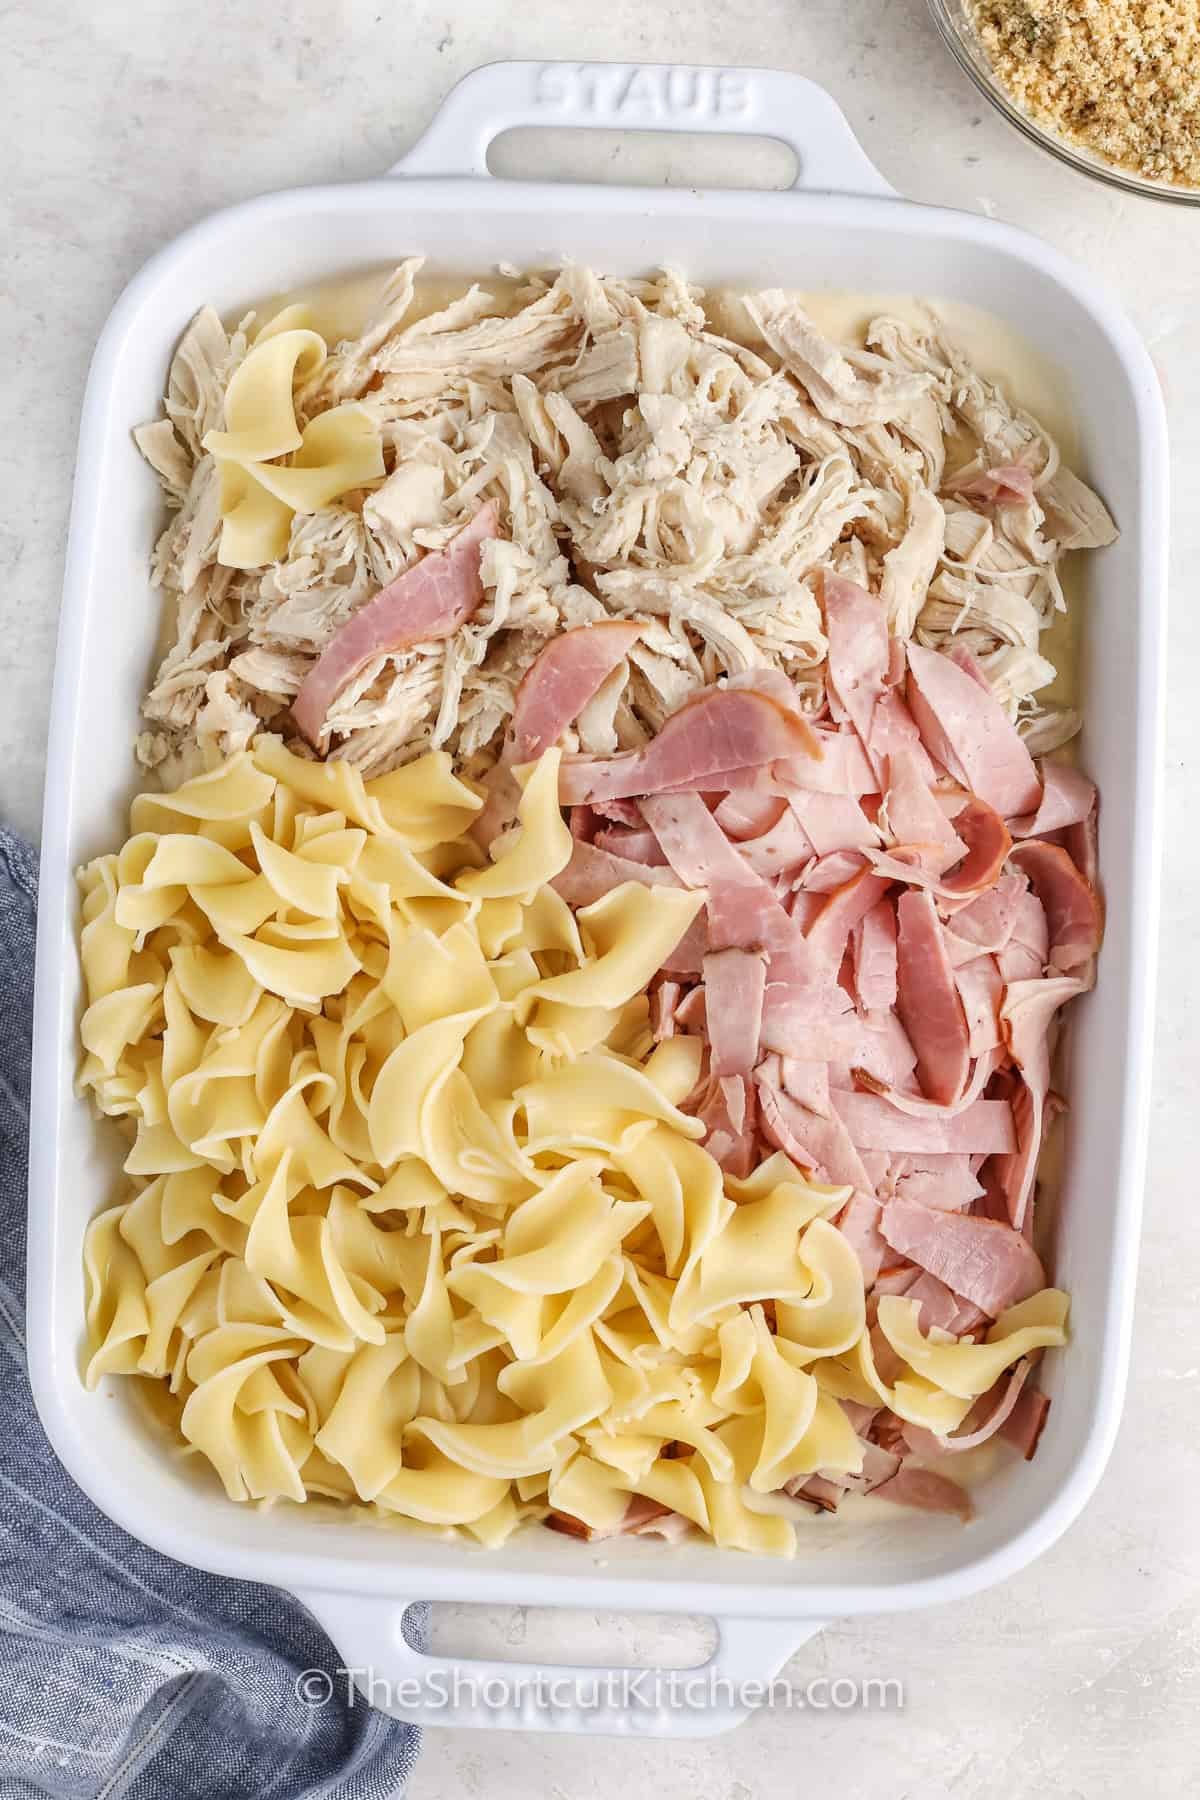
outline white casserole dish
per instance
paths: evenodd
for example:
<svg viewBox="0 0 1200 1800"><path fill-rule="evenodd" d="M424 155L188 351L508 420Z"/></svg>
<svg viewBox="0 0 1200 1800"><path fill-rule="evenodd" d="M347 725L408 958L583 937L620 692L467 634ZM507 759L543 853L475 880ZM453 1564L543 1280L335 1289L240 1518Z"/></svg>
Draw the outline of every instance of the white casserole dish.
<svg viewBox="0 0 1200 1800"><path fill-rule="evenodd" d="M399 1621L415 1598L712 1614L721 1644L707 1672L734 1681L772 1676L824 1619L957 1600L1017 1570L1053 1543L1088 1500L1113 1444L1126 1374L1144 1168L1157 907L1158 818L1167 500L1166 430L1157 379L1141 341L1085 274L1039 242L992 220L900 201L865 160L831 98L799 77L772 72L514 63L476 70L449 97L427 134L387 179L270 195L208 219L156 256L119 299L95 353L83 416L53 703L42 858L30 1185L29 1343L33 1387L48 1437L77 1483L124 1528L180 1561L293 1589L327 1627L348 1666L372 1667L378 1679L553 1675L556 1671L425 1657L404 1643ZM815 1518L791 1564L634 1538L589 1546L534 1528L496 1552L375 1529L287 1505L269 1512L233 1506L187 1462L169 1457L125 1397L86 1394L80 1376L83 1229L112 1190L95 1120L73 1094L78 1010L76 865L120 840L135 777L130 738L156 646L158 599L148 589L147 556L160 522L159 486L134 449L130 428L155 414L173 345L202 300L232 312L252 297L422 251L436 268L477 272L501 262L540 267L571 256L622 274L672 263L700 282L901 293L972 302L1002 316L1065 369L1078 417L1085 475L1105 496L1123 531L1119 543L1090 559L1080 675L1088 721L1082 757L1100 786L1108 924L1098 989L1079 1005L1072 1041L1065 1181L1051 1268L1073 1297L1073 1341L1041 1374L1055 1404L1035 1462L1005 1461L978 1492L980 1518L968 1528L898 1510L887 1521ZM782 193L676 191L503 182L487 176L487 145L510 126L560 124L757 133L788 142L801 164L797 187ZM703 1735L737 1723L748 1707L725 1691L703 1712L615 1700L589 1709L543 1705L520 1685L500 1708L463 1689L456 1704L389 1709L428 1722Z"/></svg>

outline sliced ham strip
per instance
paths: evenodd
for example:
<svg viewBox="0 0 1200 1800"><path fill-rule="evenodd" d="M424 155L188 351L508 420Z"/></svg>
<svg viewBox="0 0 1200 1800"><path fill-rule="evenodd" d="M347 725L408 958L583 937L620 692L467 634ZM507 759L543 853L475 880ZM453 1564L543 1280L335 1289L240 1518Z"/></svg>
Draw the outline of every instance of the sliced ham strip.
<svg viewBox="0 0 1200 1800"><path fill-rule="evenodd" d="M879 830L868 820L859 801L850 797L811 792L796 792L790 796L790 806L818 857L838 852L862 850L877 846L880 840Z"/></svg>
<svg viewBox="0 0 1200 1800"><path fill-rule="evenodd" d="M682 1515L646 1499L642 1496L633 1496L618 1535L657 1536L672 1544L678 1544L688 1537L692 1529L691 1521ZM656 1508L653 1513L637 1516L634 1522L630 1524L630 1513L634 1506L650 1506Z"/></svg>
<svg viewBox="0 0 1200 1800"><path fill-rule="evenodd" d="M735 1078L710 1079L698 1106L689 1108L707 1126L704 1146L726 1173L739 1179L748 1175L759 1161L757 1096L754 1082Z"/></svg>
<svg viewBox="0 0 1200 1800"><path fill-rule="evenodd" d="M823 1060L805 1060L786 1056L781 1059L781 1077L784 1090L789 1097L823 1118L830 1118L829 1064Z"/></svg>
<svg viewBox="0 0 1200 1800"><path fill-rule="evenodd" d="M1040 767L1043 785L1041 799L1035 812L1009 821L1015 838L1038 837L1082 823L1091 817L1097 805L1097 791L1090 779L1070 765L1043 761Z"/></svg>
<svg viewBox="0 0 1200 1800"><path fill-rule="evenodd" d="M787 803L783 797L759 792L752 788L730 790L714 809L713 815L725 835L738 842L756 838L769 831L788 812Z"/></svg>
<svg viewBox="0 0 1200 1800"><path fill-rule="evenodd" d="M871 1092L834 1089L830 1097L857 1150L883 1150L891 1153L914 1152L990 1154L1013 1152L1017 1146L1011 1106L1005 1100L979 1099L964 1111L950 1114L916 1116L901 1112L886 1099Z"/></svg>
<svg viewBox="0 0 1200 1800"><path fill-rule="evenodd" d="M837 1225L858 1256L862 1268L865 1287L869 1289L876 1285L887 1251L887 1246L879 1228L883 1209L877 1200L866 1193L856 1192L836 1220Z"/></svg>
<svg viewBox="0 0 1200 1800"><path fill-rule="evenodd" d="M453 636L474 613L484 598L480 570L482 544L498 535L498 503L489 500L444 551L428 554L379 592L336 631L303 682L291 708L296 727L313 746L317 746L331 704L344 685L375 656Z"/></svg>
<svg viewBox="0 0 1200 1800"><path fill-rule="evenodd" d="M676 1025L681 1030L694 1035L706 1035L706 1014L705 991L702 983L697 983L686 992L676 1005L674 1015Z"/></svg>
<svg viewBox="0 0 1200 1800"><path fill-rule="evenodd" d="M865 1494L872 1492L895 1475L901 1466L901 1456L875 1443L864 1442L862 1446L863 1462L860 1474L842 1476L847 1492ZM844 1408L854 1403L842 1401Z"/></svg>
<svg viewBox="0 0 1200 1800"><path fill-rule="evenodd" d="M985 471L966 482L951 486L950 491L966 497L982 499L987 503L1002 507L1030 504L1034 498L1033 476L1031 470L1023 464L1006 464Z"/></svg>
<svg viewBox="0 0 1200 1800"><path fill-rule="evenodd" d="M945 1105L931 1100L925 1094L908 1092L876 1077L868 1069L856 1066L851 1069L852 1085L885 1098L890 1105L912 1117L949 1118L963 1113L979 1099L1001 1060L1000 1051L996 1049L977 1058L969 1081L955 1101Z"/></svg>
<svg viewBox="0 0 1200 1800"><path fill-rule="evenodd" d="M651 885L680 886L679 880L670 868L652 866L630 860L578 839L574 845L570 863L552 882L553 887L568 904L576 908L591 904L627 881L636 881Z"/></svg>
<svg viewBox="0 0 1200 1800"><path fill-rule="evenodd" d="M874 910L889 886L888 882L870 874L865 869L859 871L846 883L825 896L817 913L805 932L807 944L835 970L839 967L852 930Z"/></svg>
<svg viewBox="0 0 1200 1800"><path fill-rule="evenodd" d="M915 1201L896 1197L885 1207L880 1228L888 1244L993 1318L1045 1286L1045 1271L1035 1251L1021 1233L1000 1222L967 1214L938 1211Z"/></svg>
<svg viewBox="0 0 1200 1800"><path fill-rule="evenodd" d="M889 756L887 785L883 799L883 818L886 822L886 833L893 844L919 850L922 854L922 863L934 877L939 876L967 855L967 847L928 786L920 765L911 750L901 750Z"/></svg>
<svg viewBox="0 0 1200 1800"><path fill-rule="evenodd" d="M897 1173L894 1178L894 1192L896 1196L918 1201L931 1208L942 1211L961 1211L982 1195L984 1191L972 1170L970 1156L961 1153L892 1159L908 1165L903 1173Z"/></svg>
<svg viewBox="0 0 1200 1800"><path fill-rule="evenodd" d="M704 770L665 785L658 791L753 792L766 797L786 797L798 790L855 798L878 790L879 780L854 733L816 724L810 730L821 755L817 759L806 753L784 757L766 765Z"/></svg>
<svg viewBox="0 0 1200 1800"><path fill-rule="evenodd" d="M668 861L653 833L647 828L638 830L622 825L612 825L597 830L591 841L596 848L644 865L664 867L668 865Z"/></svg>
<svg viewBox="0 0 1200 1800"><path fill-rule="evenodd" d="M892 1478L874 1489L875 1496L900 1505L928 1512L953 1514L966 1523L974 1517L973 1504L966 1490L950 1478L929 1470L906 1464Z"/></svg>
<svg viewBox="0 0 1200 1800"><path fill-rule="evenodd" d="M908 703L926 749L954 778L1006 818L1036 810L1041 798L1041 786L1035 765L1017 731L994 696L951 659L913 642L908 645Z"/></svg>
<svg viewBox="0 0 1200 1800"><path fill-rule="evenodd" d="M710 887L707 909L709 942L712 949L736 948L766 952L767 972L761 1033L766 1048L793 1054L793 1031L823 1026L849 1007L849 999L832 984L824 961L810 948L796 922L790 918L770 889L760 882L747 886L722 881Z"/></svg>
<svg viewBox="0 0 1200 1800"><path fill-rule="evenodd" d="M908 1091L915 1088L916 1054L894 1010L889 1010L859 1021L858 1037L852 1055L846 1059L848 1074L843 1086L850 1087L849 1068L864 1071L888 1088Z"/></svg>
<svg viewBox="0 0 1200 1800"><path fill-rule="evenodd" d="M1003 874L993 886L954 912L952 923L945 928L951 961L956 964L970 960L982 953L996 953L1006 946L1013 934L1027 889L1025 878L1014 874Z"/></svg>
<svg viewBox="0 0 1200 1800"><path fill-rule="evenodd" d="M875 761L870 752L871 734L876 707L884 692L889 666L889 644L886 614L881 602L856 583L827 570L822 574L822 595L828 644L827 686L846 718L851 722L873 765Z"/></svg>
<svg viewBox="0 0 1200 1800"><path fill-rule="evenodd" d="M683 991L680 983L670 979L661 979L650 993L650 1013L652 1033L656 1042L663 1041L676 1035L676 1010L681 1000Z"/></svg>
<svg viewBox="0 0 1200 1800"><path fill-rule="evenodd" d="M926 1333L935 1328L946 1331L957 1337L981 1322L985 1316L978 1308L963 1302L944 1281L927 1271L920 1270L911 1284L906 1287L904 1297L913 1300L918 1306L918 1323L921 1330Z"/></svg>
<svg viewBox="0 0 1200 1800"><path fill-rule="evenodd" d="M969 1064L969 1034L939 922L929 894L911 890L901 895L897 905L898 935L898 1014L916 1053L918 1074L925 1094L940 1105L950 1105L960 1096L966 1083Z"/></svg>
<svg viewBox="0 0 1200 1800"><path fill-rule="evenodd" d="M703 959L711 947L706 913L702 910L693 921L664 962L662 971L670 976L699 977L702 970ZM652 876L659 871L650 870L646 873Z"/></svg>
<svg viewBox="0 0 1200 1800"><path fill-rule="evenodd" d="M727 688L706 689L668 718L655 738L643 747L608 757L565 757L561 766L559 790L563 804L653 795L720 771L761 767L792 756L820 757L820 745L803 718L754 690Z"/></svg>
<svg viewBox="0 0 1200 1800"><path fill-rule="evenodd" d="M868 753L881 776L893 756L903 753L912 756L928 784L932 785L939 775L939 770L928 754L913 716L901 693L888 686L879 700L875 710Z"/></svg>
<svg viewBox="0 0 1200 1800"><path fill-rule="evenodd" d="M865 865L866 859L859 850L837 850L817 858L806 866L799 879L798 886L806 892L817 894L829 893L852 879Z"/></svg>
<svg viewBox="0 0 1200 1800"><path fill-rule="evenodd" d="M841 1399L839 1403L852 1428L860 1438L865 1438L880 1409L878 1406L868 1406L850 1399Z"/></svg>
<svg viewBox="0 0 1200 1800"><path fill-rule="evenodd" d="M970 1056L980 1057L1002 1044L999 1010L1004 990L1004 982L994 956L983 955L958 965L955 971L955 979L968 1027Z"/></svg>
<svg viewBox="0 0 1200 1800"><path fill-rule="evenodd" d="M894 906L882 899L857 921L851 935L855 988L860 1006L869 1013L887 1011L895 1005L897 997L897 932Z"/></svg>
<svg viewBox="0 0 1200 1800"><path fill-rule="evenodd" d="M1050 1079L1049 1027L1053 1016L1062 1005L1084 991L1084 984L1073 977L1055 977L1010 982L1000 1009L1000 1024L1010 1053L1024 1084L1023 1105L1013 1105L1020 1136L1019 1146L1003 1168L1002 1184L1012 1227L1022 1230L1034 1184L1043 1131L1044 1115Z"/></svg>
<svg viewBox="0 0 1200 1800"><path fill-rule="evenodd" d="M767 1062L756 1073L762 1129L769 1142L801 1166L814 1169L830 1184L851 1186L865 1193L869 1188L869 1181L857 1152L836 1110L827 1119L811 1112L782 1091L776 1071Z"/></svg>
<svg viewBox="0 0 1200 1800"><path fill-rule="evenodd" d="M1094 890L1098 890L1099 877L1098 864L1098 827L1097 814L1095 810L1081 823L1065 828L1062 833L1063 846L1088 885Z"/></svg>
<svg viewBox="0 0 1200 1800"><path fill-rule="evenodd" d="M860 1022L851 1011L838 1018L830 1018L805 1028L797 1024L787 1035L788 1041L781 1049L770 1043L765 1046L768 1054L779 1054L786 1062L809 1063L824 1062L830 1057L847 1059L858 1055L862 1034Z"/></svg>
<svg viewBox="0 0 1200 1800"><path fill-rule="evenodd" d="M609 620L560 633L551 637L522 679L516 693L509 730L509 757L515 764L533 760L557 743L642 634L640 625L619 620Z"/></svg>
<svg viewBox="0 0 1200 1800"><path fill-rule="evenodd" d="M758 1060L766 974L764 955L743 949L730 948L705 955L703 969L712 1073L717 1076L749 1076Z"/></svg>
<svg viewBox="0 0 1200 1800"><path fill-rule="evenodd" d="M821 761L815 761L810 757L791 758L774 764L774 775L785 782L802 788L854 797L874 791L878 786L878 778L860 741L854 734L815 724L813 734L822 751Z"/></svg>
<svg viewBox="0 0 1200 1800"><path fill-rule="evenodd" d="M990 695L992 691L991 684L984 670L972 651L964 644L956 642L944 653L953 663L973 680L983 693Z"/></svg>
<svg viewBox="0 0 1200 1800"><path fill-rule="evenodd" d="M999 1432L1014 1412L1032 1368L1031 1359L1024 1358L991 1389L977 1401L958 1432L944 1436L906 1423L905 1436L914 1453L925 1457L974 1450Z"/></svg>
<svg viewBox="0 0 1200 1800"><path fill-rule="evenodd" d="M882 1269L873 1286L871 1299L876 1299L884 1294L905 1295L918 1279L922 1278L924 1272L905 1262L897 1263L891 1250L885 1245L885 1250L890 1264Z"/></svg>
<svg viewBox="0 0 1200 1800"><path fill-rule="evenodd" d="M998 965L1006 982L1038 978L1044 973L1049 953L1049 930L1045 910L1036 894L1026 889L1021 895L1015 912L1012 932L1008 941L997 955Z"/></svg>
<svg viewBox="0 0 1200 1800"><path fill-rule="evenodd" d="M786 877L789 882L799 876L802 870L814 860L813 846L795 813L786 805L781 817L770 827L757 835L736 840L739 852L746 863L755 873L768 880Z"/></svg>
<svg viewBox="0 0 1200 1800"><path fill-rule="evenodd" d="M724 833L698 794L648 794L640 803L640 809L664 856L686 887L713 887L720 882L734 887L757 886L759 879Z"/></svg>
<svg viewBox="0 0 1200 1800"><path fill-rule="evenodd" d="M640 828L644 823L640 810L635 801L627 799L610 799L596 802L594 807L580 809L611 823L624 825L634 829Z"/></svg>
<svg viewBox="0 0 1200 1800"><path fill-rule="evenodd" d="M821 1512L836 1512L846 1490L846 1484L841 1480L836 1480L817 1474L803 1477L793 1477L779 1491L787 1494L789 1498L806 1501Z"/></svg>
<svg viewBox="0 0 1200 1800"><path fill-rule="evenodd" d="M1048 961L1054 969L1066 973L1089 962L1099 948L1103 927L1102 912L1098 896L1081 875L1064 848L1029 838L1013 848L1009 860L1027 875L1046 912L1049 935Z"/></svg>
<svg viewBox="0 0 1200 1800"><path fill-rule="evenodd" d="M961 863L942 877L940 894L952 898L972 899L993 886L1012 847L1012 838L1004 821L993 807L973 795L954 817L954 830L966 846L966 853Z"/></svg>
<svg viewBox="0 0 1200 1800"><path fill-rule="evenodd" d="M1012 1411L1000 1427L1000 1435L1015 1446L1027 1461L1035 1454L1051 1403L1044 1393L1024 1387Z"/></svg>
<svg viewBox="0 0 1200 1800"><path fill-rule="evenodd" d="M551 1511L543 1521L545 1527L558 1533L593 1542L624 1535L660 1535L672 1542L679 1542L690 1530L690 1522L660 1503L641 1495L630 1495L624 1516L618 1525L605 1529L594 1529L575 1516L561 1511Z"/></svg>

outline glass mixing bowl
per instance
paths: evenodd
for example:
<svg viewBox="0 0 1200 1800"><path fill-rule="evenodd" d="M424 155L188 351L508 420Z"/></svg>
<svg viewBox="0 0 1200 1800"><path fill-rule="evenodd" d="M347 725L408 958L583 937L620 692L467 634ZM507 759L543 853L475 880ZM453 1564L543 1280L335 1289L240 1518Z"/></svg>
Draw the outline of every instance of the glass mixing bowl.
<svg viewBox="0 0 1200 1800"><path fill-rule="evenodd" d="M1020 108L996 78L974 28L965 0L929 0L930 12L949 50L976 87L1005 119L1033 143L1076 171L1125 192L1182 205L1200 206L1200 187L1188 187L1144 177L1116 166L1087 150L1051 132Z"/></svg>

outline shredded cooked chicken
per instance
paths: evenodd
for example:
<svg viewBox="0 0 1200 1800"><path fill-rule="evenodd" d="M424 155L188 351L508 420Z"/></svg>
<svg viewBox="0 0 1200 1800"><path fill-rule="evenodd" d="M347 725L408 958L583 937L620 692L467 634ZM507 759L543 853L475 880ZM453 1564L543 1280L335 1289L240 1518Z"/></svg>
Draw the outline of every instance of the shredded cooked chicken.
<svg viewBox="0 0 1200 1800"><path fill-rule="evenodd" d="M776 289L746 297L743 308L761 337L754 349L710 330L701 291L668 272L653 280L607 279L575 266L528 282L503 303L480 287L412 323L420 259L398 268L361 338L339 345L295 402L302 422L345 400L361 400L380 425L388 474L381 484L293 521L287 557L261 570L219 566L219 482L202 436L223 426L223 392L248 347L250 320L229 336L210 308L192 322L171 366L163 417L135 434L173 512L151 565L173 611L176 637L146 697L138 757L169 781L244 744L266 720L289 735L288 707L317 656L354 611L425 553L445 546L489 498L500 503L501 535L482 552L483 605L453 639L374 657L335 697L319 747L378 775L432 747L447 747L471 773L493 760L521 678L552 633L612 615L644 621L643 635L579 720L573 746L599 755L643 743L688 696L716 678L766 664L785 672L815 709L823 703L825 643L815 577L828 566L881 594L893 633L939 648L950 638L971 648L1032 749L1044 753L1072 736L1078 716L1038 701L1056 671L1038 645L1063 599L1057 566L1066 550L1110 543L1116 532L1102 502L1061 463L1052 437L979 375L939 330L876 318L859 347L826 340L794 297ZM1015 468L1030 492L980 498L979 477Z"/></svg>

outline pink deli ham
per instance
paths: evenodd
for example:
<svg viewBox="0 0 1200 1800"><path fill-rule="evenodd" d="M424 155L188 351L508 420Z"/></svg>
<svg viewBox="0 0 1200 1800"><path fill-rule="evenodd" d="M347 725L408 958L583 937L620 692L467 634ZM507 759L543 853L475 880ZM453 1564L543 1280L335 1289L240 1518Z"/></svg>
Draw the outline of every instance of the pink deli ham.
<svg viewBox="0 0 1200 1800"><path fill-rule="evenodd" d="M873 1490L875 1497L919 1510L955 1515L966 1524L974 1515L973 1504L966 1490L948 1477L927 1469L905 1464L890 1480L884 1482Z"/></svg>
<svg viewBox="0 0 1200 1800"><path fill-rule="evenodd" d="M926 1096L946 1106L957 1100L966 1083L969 1064L969 1032L934 904L927 893L909 890L897 902L898 934L898 995L897 1010L917 1056L918 1074Z"/></svg>
<svg viewBox="0 0 1200 1800"><path fill-rule="evenodd" d="M886 1205L880 1227L888 1244L993 1318L1045 1286L1045 1273L1039 1258L1024 1236L1007 1224L962 1213L938 1211L914 1200L897 1197Z"/></svg>
<svg viewBox="0 0 1200 1800"><path fill-rule="evenodd" d="M515 764L533 760L555 745L639 638L641 626L623 621L611 620L577 628L552 637L523 677L516 694L510 727L508 755Z"/></svg>
<svg viewBox="0 0 1200 1800"><path fill-rule="evenodd" d="M1032 887L1045 908L1049 931L1049 963L1064 974L1089 962L1099 948L1103 927L1102 912L1098 896L1085 880L1064 848L1029 838L1012 850L1009 860L1029 877Z"/></svg>
<svg viewBox="0 0 1200 1800"><path fill-rule="evenodd" d="M1026 1460L1030 1460L1035 1453L1051 1404L1049 1399L1043 1392L1024 1387L1011 1412L1000 1428L1000 1435L1015 1446Z"/></svg>
<svg viewBox="0 0 1200 1800"><path fill-rule="evenodd" d="M809 726L800 716L754 690L730 687L707 689L668 718L655 738L642 748L606 758L564 757L560 773L560 798L564 804L658 794L702 777L712 780L724 771L761 767L792 756L820 757L820 747Z"/></svg>
<svg viewBox="0 0 1200 1800"><path fill-rule="evenodd" d="M1042 787L1035 765L1017 731L992 693L949 658L915 643L908 644L908 702L927 751L961 783L1006 818L1038 808Z"/></svg>
<svg viewBox="0 0 1200 1800"><path fill-rule="evenodd" d="M728 839L698 793L649 794L640 801L640 810L668 862L683 883L691 888L710 887L721 882L737 886L758 886L760 880L732 842Z"/></svg>
<svg viewBox="0 0 1200 1800"><path fill-rule="evenodd" d="M582 840L575 840L570 863L552 882L553 887L570 906L578 908L591 904L627 881L636 881L651 885L680 886L678 878L670 868L650 865L625 858Z"/></svg>
<svg viewBox="0 0 1200 1800"><path fill-rule="evenodd" d="M1090 782L1050 764L1038 774L970 652L932 653L888 639L877 599L830 576L824 600L830 639L827 715L810 728L788 680L773 669L749 670L683 707L643 749L610 758L566 758L564 780L575 842L571 863L554 884L576 906L631 878L704 890L706 906L667 958L650 991L654 1038L688 1032L704 1041L703 1077L684 1107L704 1124L706 1148L730 1176L748 1175L771 1149L851 1195L834 1222L860 1260L876 1362L886 1380L903 1367L878 1330L875 1308L883 1292L912 1297L923 1329L979 1338L995 1315L1045 1284L1031 1236L1029 1204L1046 1120L1051 1116L1050 1027L1055 1009L1087 986L1082 976L1099 940L1099 901L1065 846L1094 847L1096 807ZM1031 1454L1047 1403L1030 1388L1027 1361L982 1397L954 1437L941 1440L875 1408L861 1408L862 1477L799 1476L787 1486L801 1500L833 1510L846 1494L875 1490L897 1503L969 1516L970 1501L956 1482L904 1459L955 1453L999 1435ZM577 651L562 651L572 706L585 685ZM543 715L543 737L561 734L567 699ZM592 677L605 678L595 642L585 645Z"/></svg>
<svg viewBox="0 0 1200 1800"><path fill-rule="evenodd" d="M1019 1145L1004 1167L1002 1186L1013 1228L1022 1230L1033 1189L1043 1130L1043 1120L1050 1079L1050 1051L1048 1035L1052 1018L1061 1006L1084 991L1084 983L1069 977L1050 977L1009 982L1001 1007L1000 1024L1013 1061L1021 1074L1024 1087L1021 1105L1014 1108L1019 1128Z"/></svg>
<svg viewBox="0 0 1200 1800"><path fill-rule="evenodd" d="M756 1077L764 1132L769 1142L802 1166L817 1170L822 1178L834 1186L842 1184L869 1193L870 1183L857 1151L838 1114L834 1112L826 1119L812 1112L782 1091L769 1064L759 1068Z"/></svg>
<svg viewBox="0 0 1200 1800"><path fill-rule="evenodd" d="M1022 818L1014 818L1010 823L1014 837L1042 836L1084 823L1093 815L1097 802L1097 790L1088 777L1069 765L1043 761L1041 768L1043 787L1041 799L1035 812Z"/></svg>
<svg viewBox="0 0 1200 1800"><path fill-rule="evenodd" d="M955 911L947 930L951 960L955 964L970 960L983 952L994 953L1001 951L1009 942L1022 912L1023 902L1028 896L1024 876L1003 874L995 885Z"/></svg>
<svg viewBox="0 0 1200 1800"><path fill-rule="evenodd" d="M888 882L873 875L864 869L859 871L846 883L825 896L812 922L805 931L806 943L835 970L839 967L851 932L874 908L889 886Z"/></svg>
<svg viewBox="0 0 1200 1800"><path fill-rule="evenodd" d="M1024 464L1007 464L992 468L955 487L951 490L966 497L978 498L999 507L1005 507L1029 504L1035 498L1032 471Z"/></svg>
<svg viewBox="0 0 1200 1800"><path fill-rule="evenodd" d="M868 1013L885 1012L894 1007L897 997L897 933L894 906L885 899L873 906L854 926L851 936L855 988L860 1006Z"/></svg>
<svg viewBox="0 0 1200 1800"><path fill-rule="evenodd" d="M937 877L967 854L967 848L928 785L916 757L907 749L888 757L888 781L883 801L883 816L888 834L895 845L920 850L922 865Z"/></svg>
<svg viewBox="0 0 1200 1800"><path fill-rule="evenodd" d="M730 948L705 955L703 963L707 1025L711 1048L711 1070L716 1077L750 1075L758 1060L767 963L762 955L742 949Z"/></svg>
<svg viewBox="0 0 1200 1800"><path fill-rule="evenodd" d="M443 551L427 554L367 602L336 632L304 680L291 709L298 730L316 747L332 702L344 685L375 656L452 636L475 612L483 598L480 564L483 544L498 534L498 505L490 500Z"/></svg>
<svg viewBox="0 0 1200 1800"><path fill-rule="evenodd" d="M962 1111L945 1116L908 1114L892 1106L885 1097L869 1092L837 1089L832 1092L833 1103L858 1151L965 1153L984 1155L1014 1152L1017 1144L1011 1108L1006 1100L980 1099Z"/></svg>
<svg viewBox="0 0 1200 1800"><path fill-rule="evenodd" d="M876 708L884 692L889 664L889 640L883 603L854 582L826 570L821 578L828 648L828 684L845 716L849 719L868 754Z"/></svg>
<svg viewBox="0 0 1200 1800"><path fill-rule="evenodd" d="M956 966L955 978L968 1026L970 1056L979 1057L1000 1046L1003 1042L999 1020L999 1011L1004 991L1004 982L994 956L982 955Z"/></svg>
<svg viewBox="0 0 1200 1800"><path fill-rule="evenodd" d="M1019 1401L1032 1367L1030 1358L1023 1358L1013 1369L975 1403L959 1431L951 1435L941 1436L906 1422L905 1438L915 1453L924 1456L959 1453L976 1448L999 1432L1013 1413Z"/></svg>
<svg viewBox="0 0 1200 1800"><path fill-rule="evenodd" d="M856 1192L838 1217L837 1225L858 1256L863 1271L864 1285L870 1290L879 1278L888 1249L879 1228L883 1207L868 1193Z"/></svg>

